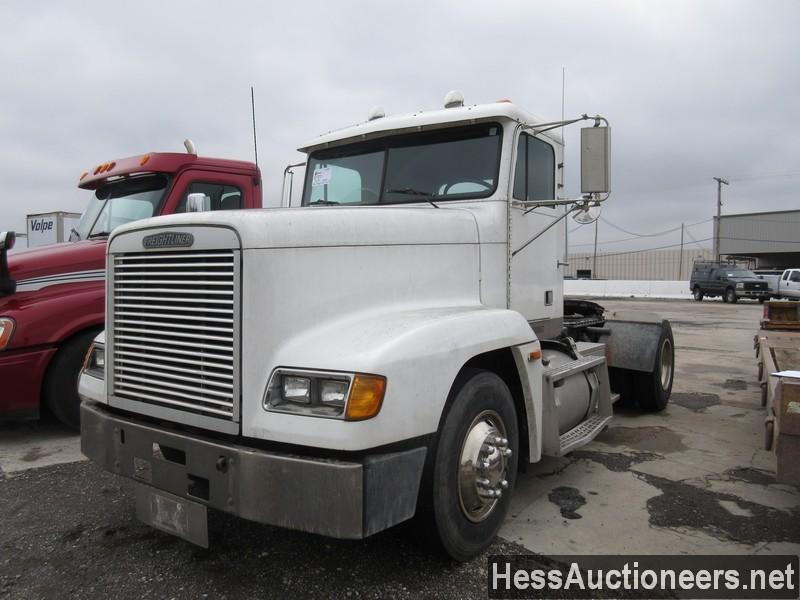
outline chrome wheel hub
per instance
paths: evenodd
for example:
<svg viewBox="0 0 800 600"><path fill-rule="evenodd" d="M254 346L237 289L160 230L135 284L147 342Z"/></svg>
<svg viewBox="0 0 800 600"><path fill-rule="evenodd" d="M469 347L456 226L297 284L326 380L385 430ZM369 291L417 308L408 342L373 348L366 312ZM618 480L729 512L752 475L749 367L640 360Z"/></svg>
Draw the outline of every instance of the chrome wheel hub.
<svg viewBox="0 0 800 600"><path fill-rule="evenodd" d="M468 429L465 437L460 456L458 473L459 501L463 513L470 521L479 522L486 518L502 496L509 484L506 478L508 463L512 453L508 445L504 423L495 411L484 411L476 417Z"/></svg>
<svg viewBox="0 0 800 600"><path fill-rule="evenodd" d="M667 338L662 342L660 361L660 376L662 389L666 390L671 382L673 374L673 364L674 358L671 341Z"/></svg>

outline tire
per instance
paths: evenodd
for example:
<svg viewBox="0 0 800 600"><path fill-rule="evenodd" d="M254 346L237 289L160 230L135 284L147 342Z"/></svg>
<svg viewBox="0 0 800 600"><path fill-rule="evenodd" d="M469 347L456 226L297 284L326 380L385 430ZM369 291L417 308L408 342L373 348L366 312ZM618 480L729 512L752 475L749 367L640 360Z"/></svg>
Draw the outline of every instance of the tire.
<svg viewBox="0 0 800 600"><path fill-rule="evenodd" d="M508 511L516 477L519 445L517 418L512 396L503 380L491 371L471 370L454 385L454 395L440 428L435 445L430 452L423 489L427 497L420 499L426 508L422 515L432 526L429 530L443 551L457 561L466 562L478 555L492 543ZM491 471L475 469L480 449L490 449L485 461L495 464ZM491 499L479 496L478 491L488 489L493 493L500 492L500 496ZM485 479L492 483L488 486L479 486L477 479ZM497 437L507 439L506 448ZM511 451L508 456L503 455L505 450Z"/></svg>
<svg viewBox="0 0 800 600"><path fill-rule="evenodd" d="M669 321L663 321L659 338L654 370L649 373L636 373L637 380L638 402L640 407L645 411L654 412L662 411L667 406L673 384L675 367L674 354L674 339Z"/></svg>
<svg viewBox="0 0 800 600"><path fill-rule="evenodd" d="M758 301L760 304L764 304L767 299L768 298L763 297L759 297L758 300Z"/></svg>
<svg viewBox="0 0 800 600"><path fill-rule="evenodd" d="M696 285L693 289L693 296L694 300L699 302L703 300L704 295L700 287Z"/></svg>
<svg viewBox="0 0 800 600"><path fill-rule="evenodd" d="M775 423L774 418L770 418L765 421L765 426L764 449L768 451L772 450L774 438L774 433Z"/></svg>
<svg viewBox="0 0 800 600"><path fill-rule="evenodd" d="M728 303L735 304L738 299L735 290L732 288L727 288L724 297L724 301Z"/></svg>
<svg viewBox="0 0 800 600"><path fill-rule="evenodd" d="M55 417L70 429L80 430L80 399L78 395L78 380L88 348L95 337L102 329L94 328L79 333L68 341L59 349L48 368L43 385L43 399L45 404Z"/></svg>

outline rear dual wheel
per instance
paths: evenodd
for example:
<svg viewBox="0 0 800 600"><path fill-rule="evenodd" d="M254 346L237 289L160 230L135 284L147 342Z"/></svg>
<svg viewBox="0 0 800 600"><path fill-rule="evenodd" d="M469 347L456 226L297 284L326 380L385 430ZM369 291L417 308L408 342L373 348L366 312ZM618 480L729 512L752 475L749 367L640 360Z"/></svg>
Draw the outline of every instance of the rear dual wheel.
<svg viewBox="0 0 800 600"><path fill-rule="evenodd" d="M441 426L436 444L429 453L423 501L427 509L422 516L432 521L435 536L442 549L455 560L466 561L476 556L492 543L507 513L516 477L519 444L517 418L511 393L501 378L489 371L471 370L459 377L454 390L454 396Z"/></svg>
<svg viewBox="0 0 800 600"><path fill-rule="evenodd" d="M673 384L675 359L674 354L674 340L671 326L668 321L663 321L660 334L653 372L645 373L639 372L634 375L637 389L638 402L641 408L645 410L655 412L663 410L667 406Z"/></svg>

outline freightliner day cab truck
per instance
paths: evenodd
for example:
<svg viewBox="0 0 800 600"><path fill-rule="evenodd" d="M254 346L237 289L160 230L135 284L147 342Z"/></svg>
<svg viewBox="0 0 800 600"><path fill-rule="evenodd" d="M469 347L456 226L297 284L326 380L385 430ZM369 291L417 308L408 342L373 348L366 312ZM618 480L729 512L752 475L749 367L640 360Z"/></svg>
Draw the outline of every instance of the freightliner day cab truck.
<svg viewBox="0 0 800 600"><path fill-rule="evenodd" d="M672 386L674 350L670 324L654 315L606 315L597 304L563 301L561 265L566 217L606 198L608 131L601 116L582 132L583 196L576 200L556 200L563 179L560 123L544 124L508 101L468 107L452 92L444 109L389 118L376 109L367 122L318 137L301 148L308 156L301 207L268 210L177 215L120 227L110 237L107 253L106 332L90 351L80 386L82 452L107 470L137 481L137 513L146 523L206 546L208 507L255 521L340 538L363 538L415 516L428 520L444 550L459 561L474 557L492 541L508 509L518 470L546 455L563 455L589 442L608 425L618 394L651 412L665 408Z"/></svg>
<svg viewBox="0 0 800 600"><path fill-rule="evenodd" d="M79 186L94 193L69 243L50 245L5 255L13 243L13 233L0 234L0 380L0 418L37 418L43 403L64 423L76 429L79 425L78 378L87 348L104 323L105 251L108 235L115 227L142 218L185 211L190 195L198 202L206 201L209 209L260 208L262 204L260 173L256 165L248 162L198 157L192 143L186 140L187 153L151 153L104 163L81 175Z"/></svg>

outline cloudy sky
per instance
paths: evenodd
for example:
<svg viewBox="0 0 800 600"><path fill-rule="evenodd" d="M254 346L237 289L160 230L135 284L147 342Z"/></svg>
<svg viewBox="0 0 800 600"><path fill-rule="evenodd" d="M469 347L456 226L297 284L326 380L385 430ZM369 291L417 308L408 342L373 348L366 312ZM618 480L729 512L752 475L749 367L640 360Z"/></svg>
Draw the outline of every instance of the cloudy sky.
<svg viewBox="0 0 800 600"><path fill-rule="evenodd" d="M391 114L439 107L447 90L462 89L469 105L506 97L547 119L561 117L562 67L566 75L566 116L601 112L613 126L612 196L598 225L602 251L654 247L677 243L681 232L623 241L635 234L650 234L709 219L715 211L716 175L732 180L724 192L724 213L800 208L800 126L796 111L800 97L800 4L797 0L733 1L529 1L277 2L139 1L134 3L6 1L0 4L0 185L0 229L25 229L25 214L58 210L82 212L89 196L75 186L82 171L104 161L150 151L182 151L182 139L191 137L203 155L252 159L250 86L255 86L259 150L267 204L278 204L283 166L299 157L294 149L305 140L325 131L364 120L370 107L380 103ZM577 128L567 132L568 193L577 194ZM593 237L593 225L573 232L574 250L586 250ZM698 241L712 236L708 221L688 228Z"/></svg>

